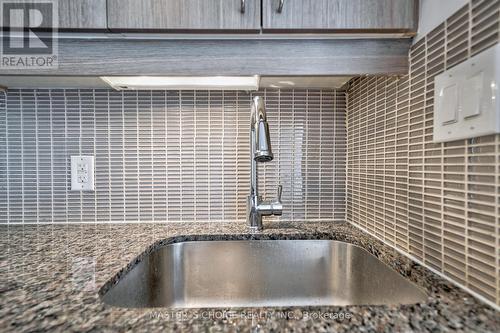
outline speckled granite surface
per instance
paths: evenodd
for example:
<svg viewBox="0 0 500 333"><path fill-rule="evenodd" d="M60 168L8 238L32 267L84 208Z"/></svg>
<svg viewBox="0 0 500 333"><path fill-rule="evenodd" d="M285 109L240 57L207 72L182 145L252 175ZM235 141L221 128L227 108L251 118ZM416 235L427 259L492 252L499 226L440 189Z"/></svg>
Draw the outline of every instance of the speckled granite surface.
<svg viewBox="0 0 500 333"><path fill-rule="evenodd" d="M185 240L202 239L248 239L252 237L244 224L234 223L177 224L50 225L40 226L0 226L0 332L32 332L45 331L68 332L153 332L157 331L208 332L314 332L413 332L498 332L500 325L499 313L391 249L369 236L346 224L321 223L271 224L260 237L275 239L298 238L343 240L361 246L429 292L427 303L399 306L369 306L286 308L212 309L169 310L165 309L121 309L104 304L99 300L98 289L143 253L163 244Z"/></svg>

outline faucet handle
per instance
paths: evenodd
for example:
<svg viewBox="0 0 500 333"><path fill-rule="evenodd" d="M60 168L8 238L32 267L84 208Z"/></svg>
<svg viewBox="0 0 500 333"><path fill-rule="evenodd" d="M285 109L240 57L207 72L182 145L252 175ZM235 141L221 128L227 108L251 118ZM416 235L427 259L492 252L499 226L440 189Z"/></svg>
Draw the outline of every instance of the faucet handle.
<svg viewBox="0 0 500 333"><path fill-rule="evenodd" d="M275 202L271 203L272 210L272 214L276 216L281 216L282 214L283 208L281 199L282 197L282 185L278 185L277 194L277 198Z"/></svg>

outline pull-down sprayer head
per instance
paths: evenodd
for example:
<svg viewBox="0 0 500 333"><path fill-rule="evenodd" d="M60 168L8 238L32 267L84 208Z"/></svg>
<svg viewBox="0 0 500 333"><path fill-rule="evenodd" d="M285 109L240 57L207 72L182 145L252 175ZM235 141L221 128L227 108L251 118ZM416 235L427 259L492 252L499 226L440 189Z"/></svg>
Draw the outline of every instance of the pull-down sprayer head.
<svg viewBox="0 0 500 333"><path fill-rule="evenodd" d="M251 130L254 137L254 152L253 157L256 162L267 162L273 160L273 155L271 146L269 129L263 98L259 96L253 98L251 113Z"/></svg>

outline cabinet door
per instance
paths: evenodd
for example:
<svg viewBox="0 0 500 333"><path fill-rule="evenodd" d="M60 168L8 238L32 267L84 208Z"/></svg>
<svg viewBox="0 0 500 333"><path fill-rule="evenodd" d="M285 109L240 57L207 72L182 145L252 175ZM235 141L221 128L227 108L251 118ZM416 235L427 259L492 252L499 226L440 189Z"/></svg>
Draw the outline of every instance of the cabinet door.
<svg viewBox="0 0 500 333"><path fill-rule="evenodd" d="M66 0L58 2L59 22L59 29L96 29L100 30L107 29L106 8L106 0Z"/></svg>
<svg viewBox="0 0 500 333"><path fill-rule="evenodd" d="M263 0L263 29L272 30L339 30L354 30L379 31L383 32L388 30L410 32L416 31L418 14L418 0Z"/></svg>
<svg viewBox="0 0 500 333"><path fill-rule="evenodd" d="M203 30L211 31L222 30L260 30L260 0L108 0L108 24L110 29L121 30L175 30L180 31Z"/></svg>
<svg viewBox="0 0 500 333"><path fill-rule="evenodd" d="M54 27L63 30L102 30L107 29L106 6L106 0L65 0L57 2L58 22L55 24L48 20L43 20L41 25L31 29L53 28ZM55 8L49 6L37 7L43 17L50 17L45 15ZM34 3L36 6L36 2L28 2L26 3L19 3L17 8L24 8L27 12ZM23 26L25 25L24 18L22 22L17 22L14 24Z"/></svg>

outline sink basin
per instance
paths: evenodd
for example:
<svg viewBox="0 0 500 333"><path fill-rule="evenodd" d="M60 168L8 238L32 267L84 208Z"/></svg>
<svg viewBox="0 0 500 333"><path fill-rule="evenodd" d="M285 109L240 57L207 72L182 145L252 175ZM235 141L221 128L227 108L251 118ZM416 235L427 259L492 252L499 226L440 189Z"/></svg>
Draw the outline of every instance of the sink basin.
<svg viewBox="0 0 500 333"><path fill-rule="evenodd" d="M422 290L360 247L345 242L325 240L240 240L236 241L194 241L171 244L160 248L146 257L127 273L101 297L105 303L122 307L156 307L187 308L293 306L361 305L406 304L425 301L427 297Z"/></svg>

